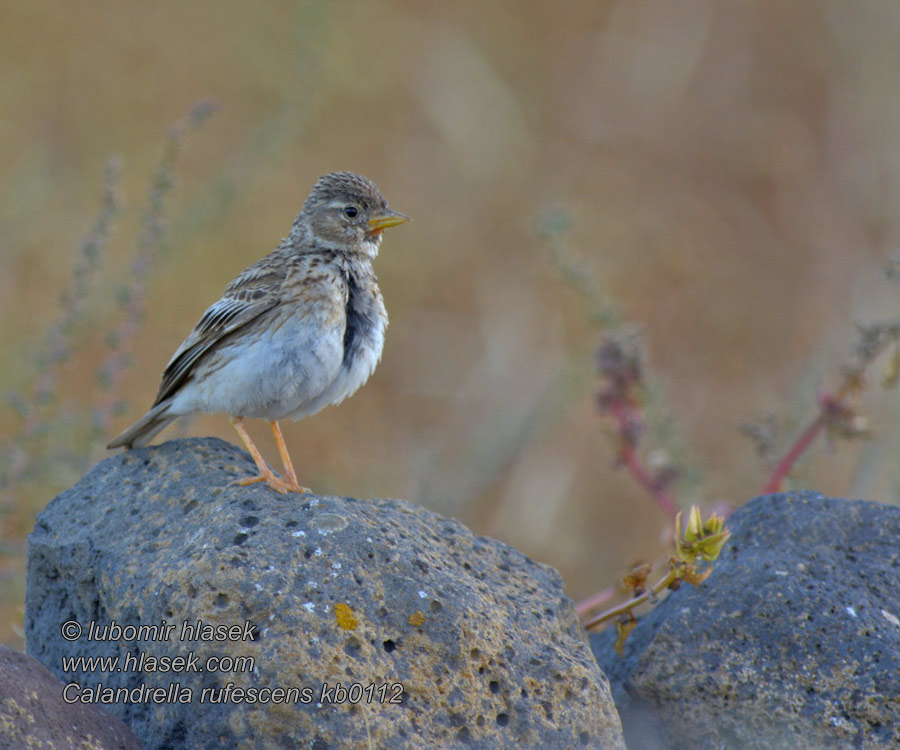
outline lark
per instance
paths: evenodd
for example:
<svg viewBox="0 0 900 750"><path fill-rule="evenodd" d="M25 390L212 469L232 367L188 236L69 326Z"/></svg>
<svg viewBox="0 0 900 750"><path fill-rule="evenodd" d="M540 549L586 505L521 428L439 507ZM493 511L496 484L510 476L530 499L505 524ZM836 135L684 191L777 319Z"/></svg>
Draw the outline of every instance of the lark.
<svg viewBox="0 0 900 750"><path fill-rule="evenodd" d="M379 188L371 180L351 172L333 172L319 178L295 220L290 233L275 250L240 273L226 288L222 297L209 307L167 364L153 408L110 443L107 448L143 446L178 417L198 412L227 414L257 466L260 475L238 480L241 486L263 481L279 492L310 492L299 484L278 421L303 418L352 395L368 380L380 360L388 318L373 266L381 244L383 230L410 221L406 215L390 209ZM244 426L244 419L264 419L270 423L283 465L283 477L269 468Z"/></svg>

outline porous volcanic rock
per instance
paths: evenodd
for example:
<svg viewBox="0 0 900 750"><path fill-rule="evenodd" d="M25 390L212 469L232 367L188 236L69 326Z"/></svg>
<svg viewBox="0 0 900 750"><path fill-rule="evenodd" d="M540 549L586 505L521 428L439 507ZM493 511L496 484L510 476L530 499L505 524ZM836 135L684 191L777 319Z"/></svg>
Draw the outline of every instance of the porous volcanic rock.
<svg viewBox="0 0 900 750"><path fill-rule="evenodd" d="M276 493L265 485L235 486L230 482L255 470L247 454L222 440L185 440L126 452L101 462L74 487L55 498L39 516L29 542L26 618L27 649L88 701L119 699L105 707L127 723L147 748L313 747L468 748L623 748L621 729L608 689L557 573L503 543L475 536L460 524L403 501ZM62 672L62 656L106 656L120 659L103 672L97 666Z"/></svg>
<svg viewBox="0 0 900 750"><path fill-rule="evenodd" d="M900 508L871 502L832 499L811 491L758 497L739 509L727 523L733 534L709 578L698 588L685 584L640 620L628 640L624 660L612 651L613 632L591 636L592 647L611 684L630 750L693 748L779 749L810 748L900 748Z"/></svg>
<svg viewBox="0 0 900 750"><path fill-rule="evenodd" d="M141 750L141 746L130 730L118 719L93 705L74 704L64 701L64 684L34 658L0 645L0 748L11 750L41 749L46 750Z"/></svg>

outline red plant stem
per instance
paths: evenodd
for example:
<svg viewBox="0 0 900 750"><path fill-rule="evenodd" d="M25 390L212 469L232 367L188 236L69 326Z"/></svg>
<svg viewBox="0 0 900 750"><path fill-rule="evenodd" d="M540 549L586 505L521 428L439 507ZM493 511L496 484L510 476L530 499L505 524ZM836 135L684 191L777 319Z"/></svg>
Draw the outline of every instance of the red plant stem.
<svg viewBox="0 0 900 750"><path fill-rule="evenodd" d="M616 422L620 436L621 442L619 457L636 481L655 499L657 503L673 521L678 513L678 508L673 496L653 475L645 466L635 448L635 440L630 434L633 430L631 426L632 421L630 418L632 410L630 405L624 405L619 402L609 403L609 409Z"/></svg>
<svg viewBox="0 0 900 750"><path fill-rule="evenodd" d="M673 521L676 517L678 510L673 497L664 487L660 487L644 466L633 446L624 445L621 452L621 458L637 482L643 486L653 497L660 506Z"/></svg>
<svg viewBox="0 0 900 750"><path fill-rule="evenodd" d="M829 421L846 408L843 401L857 384L862 373L861 367L848 373L835 393L831 394L822 394L819 398L819 414L795 442L781 460L764 486L761 494L767 494L780 491L782 482L799 458L808 448L822 430L828 425Z"/></svg>
<svg viewBox="0 0 900 750"><path fill-rule="evenodd" d="M617 591L615 587L610 586L603 590L594 594L587 598L575 604L576 613L583 617L588 612L604 604L616 595Z"/></svg>
<svg viewBox="0 0 900 750"><path fill-rule="evenodd" d="M763 487L761 494L768 494L780 491L782 483L794 465L828 423L829 418L827 412L823 410L795 442L779 463Z"/></svg>

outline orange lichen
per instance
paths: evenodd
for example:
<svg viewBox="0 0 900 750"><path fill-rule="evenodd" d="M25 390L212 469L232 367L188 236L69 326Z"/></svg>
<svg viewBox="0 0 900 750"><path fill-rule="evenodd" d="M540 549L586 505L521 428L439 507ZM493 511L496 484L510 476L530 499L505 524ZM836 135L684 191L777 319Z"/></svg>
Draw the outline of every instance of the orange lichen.
<svg viewBox="0 0 900 750"><path fill-rule="evenodd" d="M358 626L358 621L354 616L350 607L344 603L339 603L334 606L334 613L338 626L345 630L355 630Z"/></svg>

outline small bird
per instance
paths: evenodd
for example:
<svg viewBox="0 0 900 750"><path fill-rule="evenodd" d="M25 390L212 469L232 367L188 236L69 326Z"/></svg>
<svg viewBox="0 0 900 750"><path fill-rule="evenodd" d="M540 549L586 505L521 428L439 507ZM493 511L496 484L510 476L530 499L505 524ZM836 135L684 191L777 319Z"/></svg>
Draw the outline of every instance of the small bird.
<svg viewBox="0 0 900 750"><path fill-rule="evenodd" d="M226 288L222 298L209 307L167 364L155 402L149 412L109 443L108 448L143 446L176 418L196 412L227 414L259 469L259 476L238 480L242 486L263 481L279 492L310 492L299 484L278 423L283 418L299 419L345 399L359 389L372 374L381 356L388 318L372 264L378 253L384 229L410 221L408 216L390 209L379 188L371 180L349 171L325 174L316 183L295 220L290 234L275 250L240 273ZM282 478L268 467L243 424L245 417L269 420L285 470Z"/></svg>

